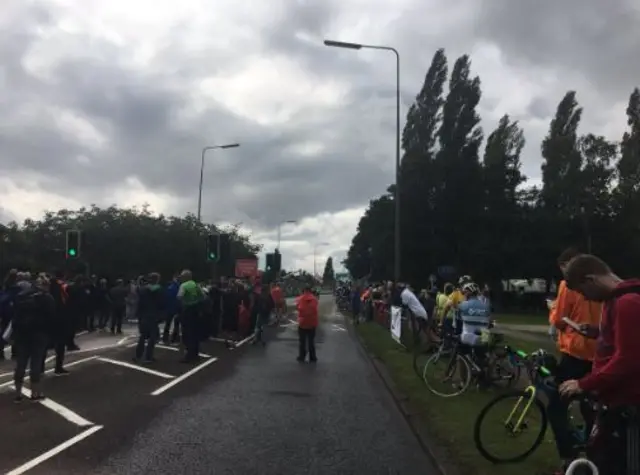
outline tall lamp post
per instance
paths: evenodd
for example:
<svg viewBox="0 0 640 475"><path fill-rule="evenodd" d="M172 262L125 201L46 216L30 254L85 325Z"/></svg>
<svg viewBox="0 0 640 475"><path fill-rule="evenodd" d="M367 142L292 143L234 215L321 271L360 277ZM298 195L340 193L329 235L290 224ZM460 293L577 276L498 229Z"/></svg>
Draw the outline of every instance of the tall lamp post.
<svg viewBox="0 0 640 475"><path fill-rule="evenodd" d="M395 175L395 186L394 199L395 203L394 238L394 279L397 283L400 279L401 269L401 236L400 213L401 208L400 203L400 104L400 56L398 51L394 47L353 43L329 40L324 40L325 46L356 50L365 49L383 50L393 52L396 58L396 152Z"/></svg>
<svg viewBox="0 0 640 475"><path fill-rule="evenodd" d="M238 143L231 143L231 144L207 146L202 149L201 162L200 174L199 189L198 206L197 211L197 219L200 223L201 219L202 193L203 189L203 180L205 159L205 155L208 150L236 148L241 145Z"/></svg>
<svg viewBox="0 0 640 475"><path fill-rule="evenodd" d="M316 243L314 246L313 256L314 278L316 277L317 273L317 263L316 259L317 255L317 251L318 247L330 245L330 243L326 242L322 242L320 243Z"/></svg>
<svg viewBox="0 0 640 475"><path fill-rule="evenodd" d="M281 239L281 226L284 224L293 224L298 222L295 220L286 220L279 223L277 229L277 250L280 251Z"/></svg>

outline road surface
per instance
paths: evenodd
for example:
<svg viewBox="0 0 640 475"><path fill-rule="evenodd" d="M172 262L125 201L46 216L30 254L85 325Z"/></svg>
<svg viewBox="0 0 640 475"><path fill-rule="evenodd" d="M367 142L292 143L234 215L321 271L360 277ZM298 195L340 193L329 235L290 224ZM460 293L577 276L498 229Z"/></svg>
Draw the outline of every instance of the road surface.
<svg viewBox="0 0 640 475"><path fill-rule="evenodd" d="M157 362L143 369L132 364L130 343L73 357L77 360L91 358L68 368L74 372L68 377L46 379L47 403L11 404L10 394L0 394L2 412L0 473L46 475L78 474L113 475L136 474L163 475L258 474L269 475L378 474L437 475L434 469L369 362L345 326L343 317L336 314L330 297L322 297L323 319L318 333L318 364L297 363L297 329L294 321L268 332L267 347L246 345L231 351L219 342L207 342L203 347L203 361L197 366L179 364L175 349L158 349Z"/></svg>

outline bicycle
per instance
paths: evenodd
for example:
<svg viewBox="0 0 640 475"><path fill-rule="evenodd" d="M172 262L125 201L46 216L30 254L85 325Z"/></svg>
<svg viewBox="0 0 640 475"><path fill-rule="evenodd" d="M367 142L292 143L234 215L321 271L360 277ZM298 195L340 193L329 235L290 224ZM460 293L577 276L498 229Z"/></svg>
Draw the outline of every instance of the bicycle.
<svg viewBox="0 0 640 475"><path fill-rule="evenodd" d="M551 370L547 367L555 363L555 358L542 349L529 354L519 350L514 353L520 359L528 374L530 384L523 390L514 391L498 395L481 410L474 424L474 442L477 449L485 459L495 464L504 464L521 462L531 455L542 444L548 425L548 417L546 407L539 397L539 392L548 395L558 390L553 382ZM533 442L527 446L518 454L506 456L500 456L492 452L492 445L482 438L483 421L493 414L497 404L511 399L515 399L507 416L503 423L507 433L512 439L525 434L529 428L532 417L538 416L540 420L540 428L534 438ZM569 432L577 452L584 452L588 438L586 425L582 426L573 422L573 418L570 414L570 425ZM586 400L593 404L593 401L585 397ZM509 447L513 448L515 444L511 443ZM521 406L523 410L517 415Z"/></svg>
<svg viewBox="0 0 640 475"><path fill-rule="evenodd" d="M455 397L464 393L470 387L472 380L478 386L483 386L505 383L508 387L520 379L520 367L510 346L502 345L503 339L503 334L493 333L488 329L479 332L483 343L483 346L473 347L462 344L458 335L444 334L440 347L425 363L422 373L422 377L429 390L434 394L441 397ZM428 376L430 370L440 365L445 368L443 382L445 387L453 389L453 393L446 393L436 388L436 379ZM455 379L457 374L460 378L457 382Z"/></svg>
<svg viewBox="0 0 640 475"><path fill-rule="evenodd" d="M417 319L412 313L411 316L411 322L413 338L412 346L413 358L413 367L418 377L423 378L423 369L426 363L425 358L429 358L438 348L442 341L443 336L442 325L433 318L426 323ZM433 341L435 337L438 341Z"/></svg>

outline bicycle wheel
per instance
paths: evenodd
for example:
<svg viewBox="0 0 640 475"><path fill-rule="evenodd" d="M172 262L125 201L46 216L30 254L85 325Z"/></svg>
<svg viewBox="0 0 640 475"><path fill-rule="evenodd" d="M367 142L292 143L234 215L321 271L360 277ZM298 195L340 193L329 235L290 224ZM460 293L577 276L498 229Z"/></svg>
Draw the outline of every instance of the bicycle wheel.
<svg viewBox="0 0 640 475"><path fill-rule="evenodd" d="M545 408L542 402L535 396L526 413L524 411L530 398L530 394L524 391L514 391L497 396L484 407L477 417L474 427L474 442L477 449L484 458L495 464L504 464L521 462L531 455L543 442L548 422ZM539 420L539 429L529 430L533 425L534 418ZM532 436L532 441L528 442L521 438L528 434ZM499 449L506 447L507 453L502 455L498 453ZM515 425L522 418L518 432L514 431ZM493 440L505 435L509 438L506 444L503 436L501 440ZM520 450L515 442L522 442ZM502 403L506 403L503 409L498 406Z"/></svg>
<svg viewBox="0 0 640 475"><path fill-rule="evenodd" d="M450 351L441 350L430 356L423 368L422 377L428 389L434 394L441 397L454 397L464 393L469 386L472 378L472 373L471 368L466 358L457 353L455 349L448 350Z"/></svg>

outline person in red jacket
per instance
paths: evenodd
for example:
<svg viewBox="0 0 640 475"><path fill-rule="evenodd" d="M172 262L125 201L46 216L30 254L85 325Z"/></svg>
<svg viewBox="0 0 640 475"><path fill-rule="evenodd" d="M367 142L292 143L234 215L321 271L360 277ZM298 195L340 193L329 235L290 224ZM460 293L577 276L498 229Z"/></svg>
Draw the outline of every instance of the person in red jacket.
<svg viewBox="0 0 640 475"><path fill-rule="evenodd" d="M578 380L565 381L560 387L560 393L567 398L584 392L596 394L597 401L607 406L608 410L600 414L592 434L590 459L597 465L601 475L625 474L628 467L640 464L640 460L626 460L631 454L626 451L627 443L638 444L637 440L632 442L629 437L637 438L640 397L640 279L624 280L613 273L606 263L593 255L581 255L574 258L568 263L565 274L567 286L583 295L588 300L605 302L598 337L597 346L592 372ZM585 328L585 332L589 333L593 329Z"/></svg>
<svg viewBox="0 0 640 475"><path fill-rule="evenodd" d="M317 361L315 346L315 339L316 329L318 325L319 315L318 307L319 305L317 297L314 295L311 286L304 289L302 296L297 299L298 323L299 345L299 355L297 359L300 362L304 362L308 351L309 356L309 360L313 363Z"/></svg>

